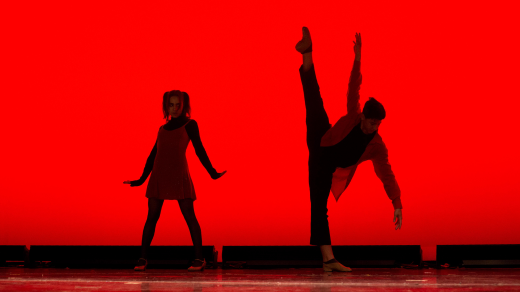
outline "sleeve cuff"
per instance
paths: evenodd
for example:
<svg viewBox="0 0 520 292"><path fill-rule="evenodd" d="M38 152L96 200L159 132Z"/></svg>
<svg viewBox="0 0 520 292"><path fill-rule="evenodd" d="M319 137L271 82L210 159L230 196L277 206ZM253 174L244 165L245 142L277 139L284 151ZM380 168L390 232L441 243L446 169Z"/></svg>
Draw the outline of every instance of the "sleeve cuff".
<svg viewBox="0 0 520 292"><path fill-rule="evenodd" d="M394 209L402 209L402 206L400 198L401 197L397 198L392 201L392 206L393 204Z"/></svg>

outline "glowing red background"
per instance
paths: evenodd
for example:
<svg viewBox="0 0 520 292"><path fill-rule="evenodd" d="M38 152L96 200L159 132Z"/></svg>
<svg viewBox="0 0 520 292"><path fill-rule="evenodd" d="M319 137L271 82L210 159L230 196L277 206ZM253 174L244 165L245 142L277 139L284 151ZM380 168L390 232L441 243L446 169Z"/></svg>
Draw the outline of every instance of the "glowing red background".
<svg viewBox="0 0 520 292"><path fill-rule="evenodd" d="M204 245L307 245L309 240L310 210L307 181L303 94L298 73L302 58L294 49L304 24L311 30L316 68L326 108L332 123L345 113L345 93L354 55L351 47L355 32L362 32L363 42L361 103L373 95L385 105L388 114L379 131L389 149L390 161L402 190L404 222L402 231L393 230L393 208L369 162L361 165L351 185L338 203L328 202L333 244L501 244L520 243L518 163L518 91L519 45L516 1L498 1L461 4L457 1L422 2L418 1L312 1L168 1L146 4L107 1L3 4L1 19L2 28L2 168L0 244L54 244L139 245L146 214L145 187L131 188L121 182L139 178L162 121L160 100L164 91L178 89L188 92L192 98L193 118L199 122L202 140L216 169L229 171L221 180L212 181L189 146L188 159L197 194L196 212L202 228ZM191 245L188 230L175 202L166 203L152 244Z"/></svg>

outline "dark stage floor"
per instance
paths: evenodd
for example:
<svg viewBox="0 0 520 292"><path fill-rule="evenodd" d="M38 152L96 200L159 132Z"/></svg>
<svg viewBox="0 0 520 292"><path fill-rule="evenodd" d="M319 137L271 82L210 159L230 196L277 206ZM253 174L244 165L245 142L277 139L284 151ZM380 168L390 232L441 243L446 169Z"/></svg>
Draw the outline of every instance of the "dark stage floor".
<svg viewBox="0 0 520 292"><path fill-rule="evenodd" d="M267 270L209 269L203 272L189 272L185 270L148 270L144 272L135 272L131 270L99 269L42 269L0 268L0 291L168 291L301 291L318 292L351 291L490 291L520 291L520 269L450 269L444 270L426 269L420 270L398 269L356 269L350 273L325 273L320 269L273 269Z"/></svg>

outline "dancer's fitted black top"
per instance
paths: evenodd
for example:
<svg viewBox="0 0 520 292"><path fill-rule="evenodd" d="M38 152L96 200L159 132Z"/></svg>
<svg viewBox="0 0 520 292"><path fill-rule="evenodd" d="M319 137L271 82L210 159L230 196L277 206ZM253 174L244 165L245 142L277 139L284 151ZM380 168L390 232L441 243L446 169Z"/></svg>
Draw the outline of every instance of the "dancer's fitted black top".
<svg viewBox="0 0 520 292"><path fill-rule="evenodd" d="M213 168L205 149L200 139L199 130L197 122L186 117L180 117L178 118L172 118L168 123L163 126L164 129L169 131L177 129L185 125L185 129L191 141L197 155L202 164L208 172L213 179L218 175L217 171ZM142 183L144 182L152 171L157 151L157 140L147 160L141 178L138 180Z"/></svg>
<svg viewBox="0 0 520 292"><path fill-rule="evenodd" d="M377 131L370 134L366 134L362 132L360 123L357 124L345 138L333 146L321 147L321 155L322 161L326 167L330 168L332 172L338 167L345 168L356 164L363 154L366 148L377 132Z"/></svg>

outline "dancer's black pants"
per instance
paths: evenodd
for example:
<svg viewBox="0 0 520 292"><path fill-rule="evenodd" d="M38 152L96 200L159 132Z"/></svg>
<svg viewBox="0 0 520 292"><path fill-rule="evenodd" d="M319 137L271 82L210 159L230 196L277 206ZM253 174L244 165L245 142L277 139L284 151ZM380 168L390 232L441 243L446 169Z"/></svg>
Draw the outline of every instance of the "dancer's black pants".
<svg viewBox="0 0 520 292"><path fill-rule="evenodd" d="M320 142L322 137L331 126L326 111L325 111L314 69L314 65L308 72L303 72L303 65L300 69L300 75L304 93L306 112L307 144L309 151L309 158L308 162L309 172L309 182L311 206L311 232L310 245L331 245L327 211L328 213L327 204L331 186L333 169L325 165L321 158Z"/></svg>
<svg viewBox="0 0 520 292"><path fill-rule="evenodd" d="M195 259L203 259L201 229L194 212L193 200L191 199L178 200L180 209L188 226L194 247L195 251ZM152 198L148 198L148 216L143 231L142 242L141 257L147 259L147 252L154 236L156 225L160 215L164 200Z"/></svg>

